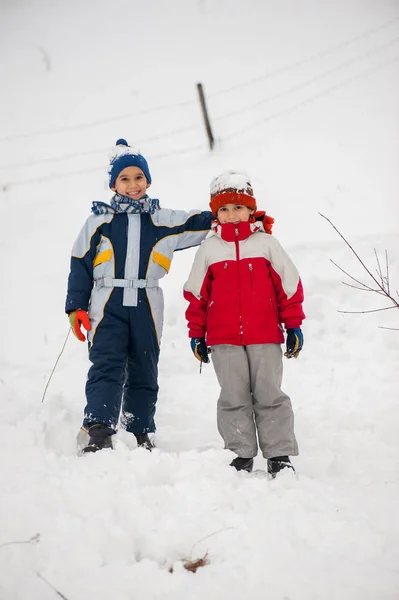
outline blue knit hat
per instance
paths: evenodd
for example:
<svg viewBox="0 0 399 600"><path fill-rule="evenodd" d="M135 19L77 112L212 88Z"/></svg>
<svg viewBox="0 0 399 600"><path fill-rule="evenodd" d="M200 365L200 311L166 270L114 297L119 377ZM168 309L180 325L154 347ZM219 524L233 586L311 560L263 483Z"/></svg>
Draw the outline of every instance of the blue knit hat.
<svg viewBox="0 0 399 600"><path fill-rule="evenodd" d="M149 184L151 184L151 177L147 161L140 153L138 149L129 146L126 140L121 138L116 141L116 150L111 157L109 169L109 187L111 188L115 186L116 179L122 170L130 166L134 166L140 168L143 172Z"/></svg>

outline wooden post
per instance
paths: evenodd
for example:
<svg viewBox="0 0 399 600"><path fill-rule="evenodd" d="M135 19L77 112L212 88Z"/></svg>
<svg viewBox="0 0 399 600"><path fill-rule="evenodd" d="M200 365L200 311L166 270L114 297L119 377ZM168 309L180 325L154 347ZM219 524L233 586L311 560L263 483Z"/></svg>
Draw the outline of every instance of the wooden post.
<svg viewBox="0 0 399 600"><path fill-rule="evenodd" d="M209 142L210 150L212 150L214 146L214 139L209 119L206 104L202 83L197 83L197 87L201 106L204 122Z"/></svg>

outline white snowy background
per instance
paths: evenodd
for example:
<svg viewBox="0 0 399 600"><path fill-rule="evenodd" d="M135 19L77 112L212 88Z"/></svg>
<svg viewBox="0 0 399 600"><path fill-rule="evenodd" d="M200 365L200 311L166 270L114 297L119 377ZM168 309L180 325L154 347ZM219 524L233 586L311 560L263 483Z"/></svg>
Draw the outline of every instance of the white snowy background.
<svg viewBox="0 0 399 600"><path fill-rule="evenodd" d="M355 277L367 282L365 271L319 211L331 219L375 272L374 250L388 251L392 292L399 290L399 76L399 5L397 0L245 0L98 1L90 0L2 0L0 7L0 204L1 208L0 337L0 599L135 600L239 600L250 597L277 600L397 600L399 596L399 434L398 332L380 327L399 327L397 310L366 314L348 314L337 311L363 311L391 306L383 297L344 286L342 280L351 281L330 262L330 258ZM75 442L84 406L84 386L88 363L86 346L70 336L42 404L43 391L69 329L63 312L71 246L95 200L107 200L106 168L108 152L118 137L124 137L148 158L153 178L151 193L165 207L207 209L209 180L225 168L244 168L250 174L259 205L276 218L274 232L300 269L306 294L303 352L298 360L285 361L284 390L292 396L301 455L295 459L297 478L286 473L274 481L236 472L228 466L233 454L224 450L215 425L218 385L211 365L200 369L189 348L181 292L196 250L178 253L163 285L166 303L155 452L140 451L127 433L119 432L115 449L78 459ZM203 82L217 144L212 154L208 148L196 91L197 82ZM206 555L210 563L193 574L183 568L183 561ZM265 461L258 456L255 468L265 468Z"/></svg>

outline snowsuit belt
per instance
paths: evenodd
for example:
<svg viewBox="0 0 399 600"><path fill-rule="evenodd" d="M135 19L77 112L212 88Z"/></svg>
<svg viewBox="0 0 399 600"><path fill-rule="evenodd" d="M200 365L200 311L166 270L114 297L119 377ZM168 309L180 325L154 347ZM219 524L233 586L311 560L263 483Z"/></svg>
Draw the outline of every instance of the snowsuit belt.
<svg viewBox="0 0 399 600"><path fill-rule="evenodd" d="M95 285L100 288L102 287L111 288L113 287L130 288L136 289L141 288L152 288L159 287L159 280L154 278L142 279L115 279L110 277L106 277L95 280Z"/></svg>

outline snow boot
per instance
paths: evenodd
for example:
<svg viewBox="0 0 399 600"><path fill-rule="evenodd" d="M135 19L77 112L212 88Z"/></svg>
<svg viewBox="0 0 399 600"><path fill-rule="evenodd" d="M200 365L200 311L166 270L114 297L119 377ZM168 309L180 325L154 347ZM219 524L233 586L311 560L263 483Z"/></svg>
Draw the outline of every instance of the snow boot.
<svg viewBox="0 0 399 600"><path fill-rule="evenodd" d="M138 447L141 447L150 451L154 448L155 448L155 446L148 436L148 434L134 434L136 438Z"/></svg>
<svg viewBox="0 0 399 600"><path fill-rule="evenodd" d="M278 456L268 459L267 460L267 470L270 475L274 479L281 470L285 468L289 468L296 472L288 456Z"/></svg>
<svg viewBox="0 0 399 600"><path fill-rule="evenodd" d="M253 458L246 458L236 457L229 465L233 467L238 471L244 470L248 472L251 472L253 468Z"/></svg>
<svg viewBox="0 0 399 600"><path fill-rule="evenodd" d="M83 453L97 452L97 451L108 448L113 448L112 441L112 436L115 432L113 429L106 425L98 423L89 427L88 433L89 435L89 441L87 446L83 449Z"/></svg>

